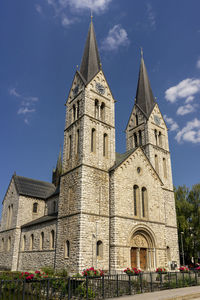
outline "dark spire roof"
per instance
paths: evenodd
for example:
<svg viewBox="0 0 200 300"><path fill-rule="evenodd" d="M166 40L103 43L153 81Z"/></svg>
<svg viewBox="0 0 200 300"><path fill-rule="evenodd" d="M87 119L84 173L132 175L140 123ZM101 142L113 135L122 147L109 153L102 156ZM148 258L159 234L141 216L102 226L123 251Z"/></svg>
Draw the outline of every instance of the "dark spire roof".
<svg viewBox="0 0 200 300"><path fill-rule="evenodd" d="M60 177L62 174L62 159L61 148L60 150L57 162L56 169L53 170L52 177L52 183L56 186L58 186L60 182Z"/></svg>
<svg viewBox="0 0 200 300"><path fill-rule="evenodd" d="M91 17L91 21L89 29L85 46L80 68L80 72L81 74L88 83L100 70L101 68L100 58L97 45L92 19Z"/></svg>
<svg viewBox="0 0 200 300"><path fill-rule="evenodd" d="M155 104L155 101L148 76L144 61L143 57L143 53L141 49L141 62L139 74L137 89L136 98L136 103L149 118L149 116Z"/></svg>

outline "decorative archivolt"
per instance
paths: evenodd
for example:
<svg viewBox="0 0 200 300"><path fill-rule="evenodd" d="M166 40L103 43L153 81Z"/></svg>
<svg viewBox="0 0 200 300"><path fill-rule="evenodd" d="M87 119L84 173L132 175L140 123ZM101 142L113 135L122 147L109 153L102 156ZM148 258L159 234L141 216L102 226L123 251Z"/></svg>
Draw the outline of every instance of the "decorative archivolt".
<svg viewBox="0 0 200 300"><path fill-rule="evenodd" d="M133 241L132 239L131 246L133 247L148 248L148 244L146 239L143 235L139 234L138 233L135 237L134 235Z"/></svg>

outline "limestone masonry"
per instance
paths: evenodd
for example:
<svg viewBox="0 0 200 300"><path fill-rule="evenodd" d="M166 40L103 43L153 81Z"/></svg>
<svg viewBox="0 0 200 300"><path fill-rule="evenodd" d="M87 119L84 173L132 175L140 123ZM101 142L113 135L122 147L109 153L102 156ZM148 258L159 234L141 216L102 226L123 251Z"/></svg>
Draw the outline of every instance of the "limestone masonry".
<svg viewBox="0 0 200 300"><path fill-rule="evenodd" d="M157 267L164 266L170 269L172 262L179 265L179 256L176 217L167 127L152 92L142 55L135 102L126 127L126 141L127 151L122 154L115 152L115 101L102 69L92 21L91 21L81 64L80 71L76 71L66 104L67 109L64 133L63 160L60 153L56 168L53 172L52 183L44 182L23 177L14 174L11 180L3 201L0 237L0 269L31 270L40 268L44 266L50 266L56 269L67 269L70 274L80 272L85 268L93 266L111 272L119 272L127 267L138 267L146 271L153 270Z"/></svg>

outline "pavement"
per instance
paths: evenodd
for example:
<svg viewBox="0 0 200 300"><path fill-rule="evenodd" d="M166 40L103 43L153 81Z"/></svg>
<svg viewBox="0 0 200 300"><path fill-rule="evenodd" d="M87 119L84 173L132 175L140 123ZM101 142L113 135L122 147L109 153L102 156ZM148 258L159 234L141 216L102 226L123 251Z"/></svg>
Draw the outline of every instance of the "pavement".
<svg viewBox="0 0 200 300"><path fill-rule="evenodd" d="M175 289L166 290L155 292L139 294L127 296L124 296L116 298L108 299L111 300L158 300L188 300L193 299L200 300L200 286L196 286L192 287L188 287Z"/></svg>

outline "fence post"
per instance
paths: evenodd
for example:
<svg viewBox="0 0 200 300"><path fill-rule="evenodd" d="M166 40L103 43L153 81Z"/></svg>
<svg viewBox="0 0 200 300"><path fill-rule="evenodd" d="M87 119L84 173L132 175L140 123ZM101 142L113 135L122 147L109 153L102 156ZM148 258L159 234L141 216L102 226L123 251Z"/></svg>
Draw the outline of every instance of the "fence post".
<svg viewBox="0 0 200 300"><path fill-rule="evenodd" d="M24 278L23 283L23 287L22 296L22 300L25 300L25 284L26 280Z"/></svg>
<svg viewBox="0 0 200 300"><path fill-rule="evenodd" d="M176 289L178 287L178 283L177 272L175 273L176 275Z"/></svg>
<svg viewBox="0 0 200 300"><path fill-rule="evenodd" d="M150 287L152 293L153 291L153 287L152 276L152 272L150 272Z"/></svg>
<svg viewBox="0 0 200 300"><path fill-rule="evenodd" d="M86 276L86 299L88 300L88 276Z"/></svg>
<svg viewBox="0 0 200 300"><path fill-rule="evenodd" d="M49 285L50 287L49 277L47 280L47 294L46 299L49 300Z"/></svg>
<svg viewBox="0 0 200 300"><path fill-rule="evenodd" d="M195 279L196 285L198 285L197 276L197 272L195 270Z"/></svg>
<svg viewBox="0 0 200 300"><path fill-rule="evenodd" d="M104 275L102 275L102 297L104 300L105 296L104 283Z"/></svg>
<svg viewBox="0 0 200 300"><path fill-rule="evenodd" d="M119 285L118 274L116 275L117 277L117 282L116 280L117 286L117 297L119 297Z"/></svg>
<svg viewBox="0 0 200 300"><path fill-rule="evenodd" d="M162 273L160 273L160 288L162 288Z"/></svg>
<svg viewBox="0 0 200 300"><path fill-rule="evenodd" d="M142 279L143 273L139 273L140 281L140 288L142 294L143 292L143 288L142 281L143 277Z"/></svg>
<svg viewBox="0 0 200 300"><path fill-rule="evenodd" d="M131 296L131 284L130 275L128 275L129 277L129 293Z"/></svg>

